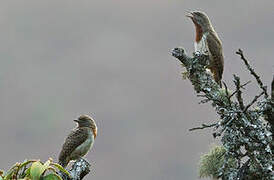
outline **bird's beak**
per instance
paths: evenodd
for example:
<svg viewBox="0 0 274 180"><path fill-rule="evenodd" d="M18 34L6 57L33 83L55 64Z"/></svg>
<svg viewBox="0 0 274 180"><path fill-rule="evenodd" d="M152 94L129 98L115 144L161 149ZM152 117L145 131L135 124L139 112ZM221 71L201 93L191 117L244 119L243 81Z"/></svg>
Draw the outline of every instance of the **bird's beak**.
<svg viewBox="0 0 274 180"><path fill-rule="evenodd" d="M79 120L78 119L74 119L76 120L72 120L74 121L78 123L79 123Z"/></svg>
<svg viewBox="0 0 274 180"><path fill-rule="evenodd" d="M194 18L193 13L194 12L189 11L185 11L187 12L186 17L188 17L192 19Z"/></svg>

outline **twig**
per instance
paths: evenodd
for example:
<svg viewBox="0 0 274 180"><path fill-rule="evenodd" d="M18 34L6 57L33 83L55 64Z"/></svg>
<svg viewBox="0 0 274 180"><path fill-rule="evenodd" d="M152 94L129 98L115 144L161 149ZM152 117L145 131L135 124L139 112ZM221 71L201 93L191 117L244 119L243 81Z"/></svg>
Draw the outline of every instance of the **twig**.
<svg viewBox="0 0 274 180"><path fill-rule="evenodd" d="M238 96L236 96L239 103L241 111L242 110L244 110L244 105L243 100L241 95L242 93L240 89L240 78L234 74L235 75L233 75L235 80L234 81L236 87L237 95Z"/></svg>
<svg viewBox="0 0 274 180"><path fill-rule="evenodd" d="M210 101L210 99L205 99L201 100L198 104L204 104Z"/></svg>
<svg viewBox="0 0 274 180"><path fill-rule="evenodd" d="M250 106L256 102L258 98L262 96L264 93L265 92L261 92L259 95L255 96L251 103L248 104L243 111L245 113Z"/></svg>
<svg viewBox="0 0 274 180"><path fill-rule="evenodd" d="M248 158L248 162L247 160L242 166L238 172L237 177L239 180L245 180L246 179L246 175L249 169L250 158L249 160Z"/></svg>
<svg viewBox="0 0 274 180"><path fill-rule="evenodd" d="M202 127L197 127L189 129L189 131L195 131L193 130L203 129L215 126L219 123L213 123L215 124L205 125L207 124L202 124Z"/></svg>
<svg viewBox="0 0 274 180"><path fill-rule="evenodd" d="M229 105L231 108L231 99L229 97L228 89L226 84L227 83L223 82L225 88L226 94L226 96L228 100Z"/></svg>
<svg viewBox="0 0 274 180"><path fill-rule="evenodd" d="M258 76L250 65L247 59L244 57L243 52L240 48L236 53L236 54L240 55L241 58L244 62L247 68L250 72L255 78L256 79L258 84L259 84L259 86L263 91L265 95L265 98L268 98L267 90L266 86L263 85L262 81L261 81L259 76Z"/></svg>
<svg viewBox="0 0 274 180"><path fill-rule="evenodd" d="M249 81L244 84L240 85L240 88L244 89L244 85L245 86L251 82L252 81ZM235 95L238 91L236 89L229 97L230 100L231 98L231 97Z"/></svg>

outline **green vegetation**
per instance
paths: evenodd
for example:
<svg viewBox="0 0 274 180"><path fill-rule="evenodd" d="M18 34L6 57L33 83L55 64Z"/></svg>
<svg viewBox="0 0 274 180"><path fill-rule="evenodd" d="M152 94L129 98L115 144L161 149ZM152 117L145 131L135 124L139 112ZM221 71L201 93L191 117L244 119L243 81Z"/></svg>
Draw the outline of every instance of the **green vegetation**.
<svg viewBox="0 0 274 180"><path fill-rule="evenodd" d="M31 180L29 179L36 180L62 180L62 179L58 174L57 172L58 170L70 176L70 175L63 167L58 164L53 162L51 158L50 158L44 163L43 163L39 160L25 160L25 161L21 163L17 163L6 172L2 171L0 171L0 180L7 180L16 179Z"/></svg>
<svg viewBox="0 0 274 180"><path fill-rule="evenodd" d="M199 176L200 178L205 177L211 177L217 179L221 174L220 169L224 166L225 160L224 154L227 152L223 146L216 146L212 148L208 154L205 154L201 156L199 170ZM228 166L228 168L236 168L237 166L236 159L229 159Z"/></svg>

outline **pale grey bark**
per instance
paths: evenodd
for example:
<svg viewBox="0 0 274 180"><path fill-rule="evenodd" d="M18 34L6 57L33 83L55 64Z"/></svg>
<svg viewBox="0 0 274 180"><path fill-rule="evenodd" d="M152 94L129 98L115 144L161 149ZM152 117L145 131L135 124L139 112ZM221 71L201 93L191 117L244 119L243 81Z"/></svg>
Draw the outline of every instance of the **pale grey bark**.
<svg viewBox="0 0 274 180"><path fill-rule="evenodd" d="M71 177L68 177L67 175L60 173L61 177L65 180L82 180L90 171L90 164L85 160L81 158L82 159L80 159L73 163L72 167L68 172L70 173Z"/></svg>

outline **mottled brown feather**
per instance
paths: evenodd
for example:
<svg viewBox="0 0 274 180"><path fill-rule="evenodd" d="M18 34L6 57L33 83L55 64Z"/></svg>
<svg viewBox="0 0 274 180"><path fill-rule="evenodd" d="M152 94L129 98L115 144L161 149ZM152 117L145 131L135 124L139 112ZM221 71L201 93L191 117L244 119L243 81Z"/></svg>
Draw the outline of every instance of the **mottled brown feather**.
<svg viewBox="0 0 274 180"><path fill-rule="evenodd" d="M69 157L72 152L88 138L88 134L89 128L87 127L80 127L82 128L77 128L75 129L69 134L64 143L61 151L59 155L59 164L60 164L64 167L66 167L69 162L70 161L65 158ZM71 139L77 139L77 141L73 140Z"/></svg>
<svg viewBox="0 0 274 180"><path fill-rule="evenodd" d="M216 33L213 31L209 31L206 39L208 47L208 49L210 53L210 63L209 68L213 74L213 76L216 82L221 86L221 81L224 68L224 59L223 55L222 44Z"/></svg>

